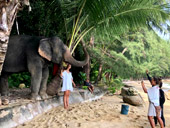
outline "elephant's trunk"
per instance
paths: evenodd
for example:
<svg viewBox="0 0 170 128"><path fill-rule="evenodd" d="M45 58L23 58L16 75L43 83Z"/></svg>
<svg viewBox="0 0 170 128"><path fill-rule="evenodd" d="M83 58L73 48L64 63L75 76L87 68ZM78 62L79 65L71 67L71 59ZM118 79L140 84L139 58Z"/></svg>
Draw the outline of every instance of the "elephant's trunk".
<svg viewBox="0 0 170 128"><path fill-rule="evenodd" d="M78 61L72 57L71 53L70 52L70 51L67 46L65 46L66 52L64 54L64 61L69 63L74 66L79 67L85 66L88 62L89 60L89 55L85 47L83 47L83 51L84 51L86 57L84 61Z"/></svg>

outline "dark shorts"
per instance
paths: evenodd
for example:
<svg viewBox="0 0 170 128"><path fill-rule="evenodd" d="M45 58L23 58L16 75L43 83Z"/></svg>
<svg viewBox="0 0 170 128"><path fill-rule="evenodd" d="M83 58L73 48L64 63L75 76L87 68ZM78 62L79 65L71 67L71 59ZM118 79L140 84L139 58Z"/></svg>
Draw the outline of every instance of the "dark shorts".
<svg viewBox="0 0 170 128"><path fill-rule="evenodd" d="M91 84L87 82L85 82L84 85L90 87L91 87Z"/></svg>

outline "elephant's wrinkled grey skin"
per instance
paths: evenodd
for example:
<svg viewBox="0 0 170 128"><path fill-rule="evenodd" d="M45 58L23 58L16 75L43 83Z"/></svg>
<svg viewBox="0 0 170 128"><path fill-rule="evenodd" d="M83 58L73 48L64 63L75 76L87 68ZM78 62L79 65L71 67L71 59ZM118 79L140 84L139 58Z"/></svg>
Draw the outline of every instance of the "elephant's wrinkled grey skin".
<svg viewBox="0 0 170 128"><path fill-rule="evenodd" d="M31 98L36 100L45 99L47 98L46 89L47 81L49 74L48 65L51 61L54 63L60 64L63 60L75 66L81 66L79 67L86 65L89 59L87 56L88 53L84 53L86 54L86 59L83 61L78 61L73 58L70 53L69 50L66 45L64 45L60 38L56 37L48 38L39 37L27 36L22 35L24 36L14 36L10 37L6 56L3 67L2 73L0 79L0 91L1 95L7 95L8 93L8 85L7 81L8 77L7 76L12 73L16 73L20 72L29 71L31 75Z"/></svg>

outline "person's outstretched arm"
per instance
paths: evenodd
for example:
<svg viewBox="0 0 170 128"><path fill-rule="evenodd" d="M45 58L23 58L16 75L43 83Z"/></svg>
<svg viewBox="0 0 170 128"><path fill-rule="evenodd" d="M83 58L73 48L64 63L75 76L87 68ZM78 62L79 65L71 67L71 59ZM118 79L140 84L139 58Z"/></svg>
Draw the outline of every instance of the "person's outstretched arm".
<svg viewBox="0 0 170 128"><path fill-rule="evenodd" d="M74 86L75 88L76 86L76 85L73 80L72 78L72 82Z"/></svg>
<svg viewBox="0 0 170 128"><path fill-rule="evenodd" d="M63 70L61 70L60 75L61 78L63 78Z"/></svg>
<svg viewBox="0 0 170 128"><path fill-rule="evenodd" d="M141 81L141 84L144 92L147 93L147 90L145 86L143 81Z"/></svg>
<svg viewBox="0 0 170 128"><path fill-rule="evenodd" d="M151 82L152 78L149 76L148 71L147 69L146 71L147 77L150 82Z"/></svg>

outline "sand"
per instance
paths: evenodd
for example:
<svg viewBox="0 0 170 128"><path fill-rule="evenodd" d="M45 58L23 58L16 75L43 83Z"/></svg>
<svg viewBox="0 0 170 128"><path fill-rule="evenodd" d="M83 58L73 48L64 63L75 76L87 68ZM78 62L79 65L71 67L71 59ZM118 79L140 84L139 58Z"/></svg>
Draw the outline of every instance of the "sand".
<svg viewBox="0 0 170 128"><path fill-rule="evenodd" d="M122 98L118 93L114 95L111 96L107 95L103 96L100 100L78 104L74 104L70 105L70 110L66 110L61 106L54 108L47 112L36 117L31 121L25 123L17 127L18 128L150 128L149 121L148 123L147 117L148 101L147 96L142 90L141 85L139 81L131 81L126 83L130 84L128 85L133 85L138 89L142 96L144 100L144 105L139 107L131 106L130 104L130 109L128 115L124 115L120 114L121 109L121 105L124 104L122 100ZM164 111L166 122L166 128L170 128L170 122L167 120L170 120L170 101L166 99L166 103L164 105ZM150 86L148 82L146 80L145 82L148 88ZM159 126L156 127L159 128Z"/></svg>

